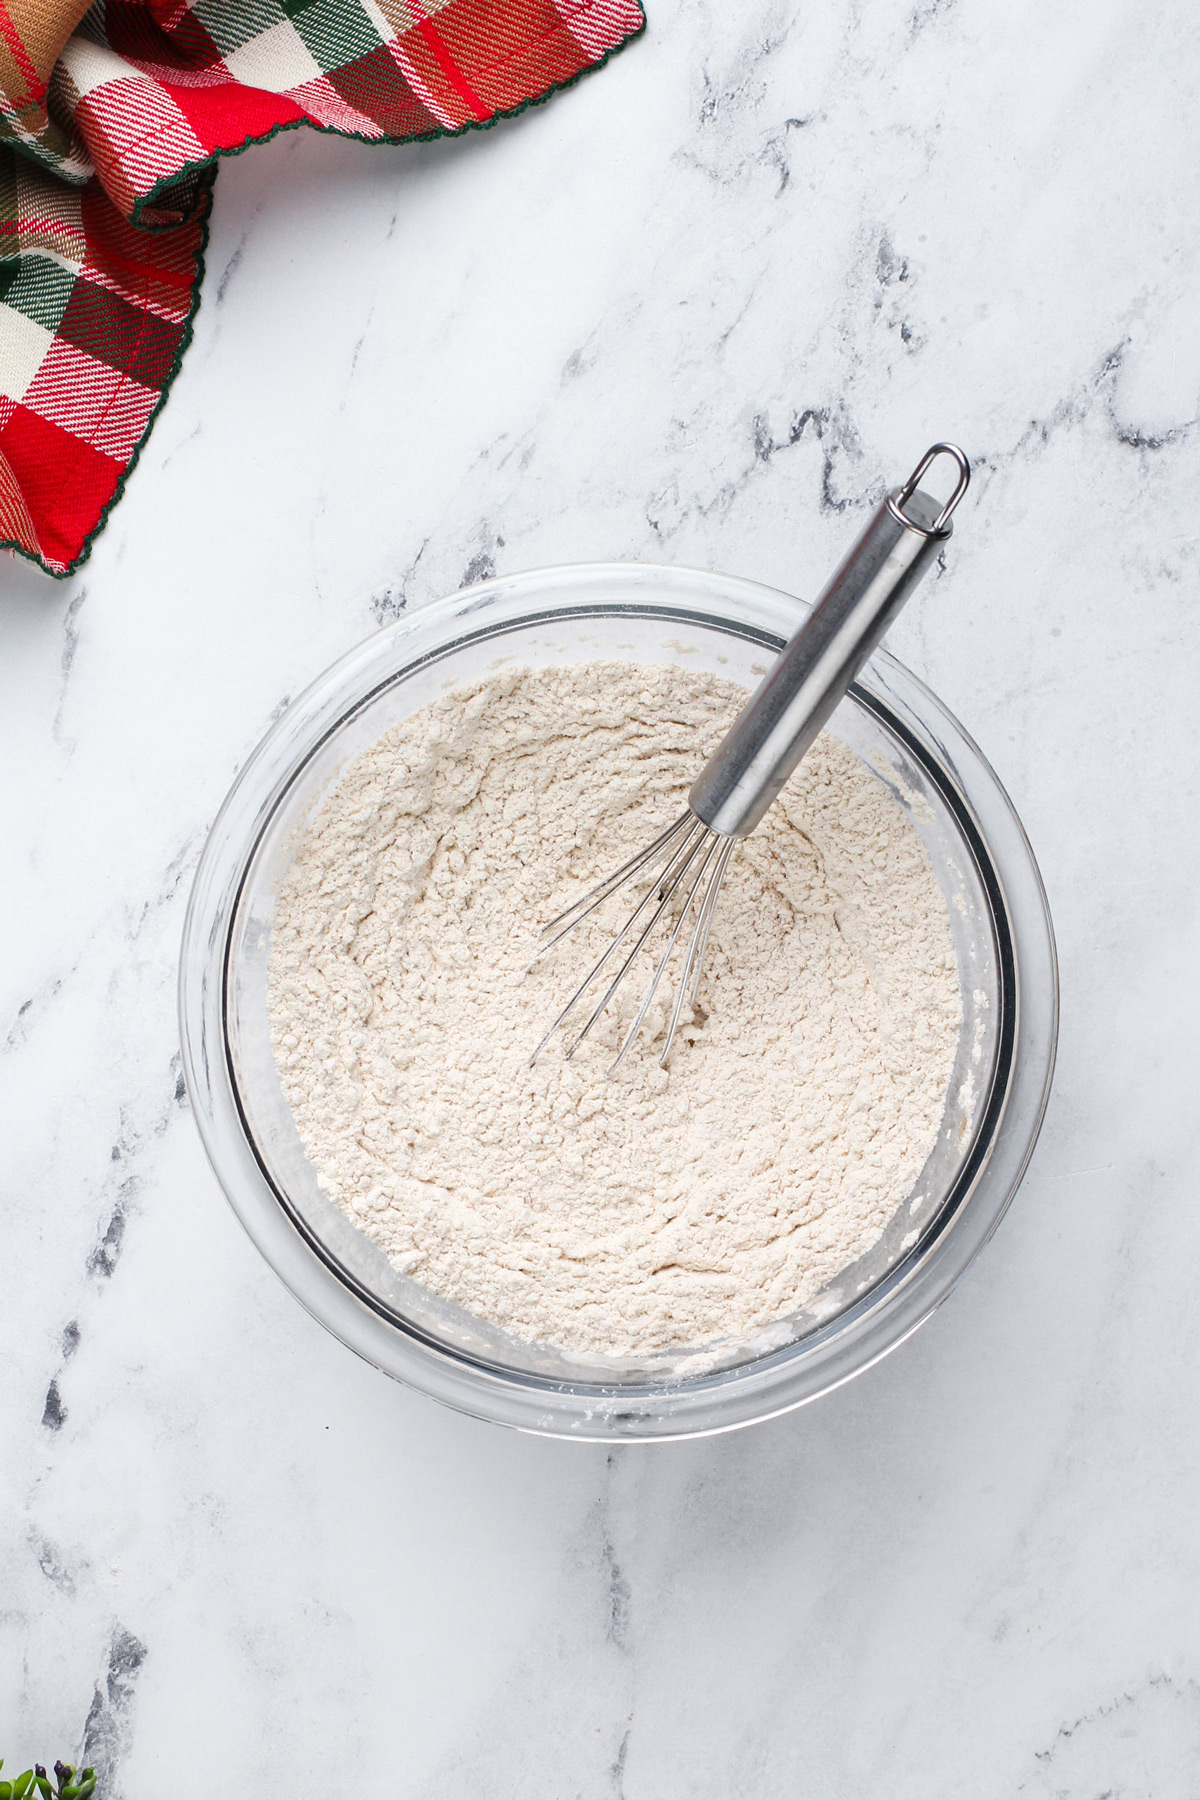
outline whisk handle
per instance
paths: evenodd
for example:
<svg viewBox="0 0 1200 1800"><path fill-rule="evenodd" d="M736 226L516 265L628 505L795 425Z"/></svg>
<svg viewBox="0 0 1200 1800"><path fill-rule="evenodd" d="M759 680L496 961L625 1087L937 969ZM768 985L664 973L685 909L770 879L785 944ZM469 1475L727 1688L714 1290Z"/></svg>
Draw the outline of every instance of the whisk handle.
<svg viewBox="0 0 1200 1800"><path fill-rule="evenodd" d="M754 830L951 533L951 516L970 480L968 458L956 446L940 443L927 451L906 483L882 502L820 595L807 618L748 701L692 786L689 796L690 809L719 835L744 838ZM958 464L959 480L948 501L939 503L916 486L935 457L948 454Z"/></svg>

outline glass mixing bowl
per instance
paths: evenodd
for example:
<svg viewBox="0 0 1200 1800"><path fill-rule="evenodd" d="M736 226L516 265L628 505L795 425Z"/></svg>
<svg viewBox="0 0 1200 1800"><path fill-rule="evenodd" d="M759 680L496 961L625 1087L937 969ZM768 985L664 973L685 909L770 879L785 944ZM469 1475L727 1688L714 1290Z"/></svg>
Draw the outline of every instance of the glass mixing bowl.
<svg viewBox="0 0 1200 1800"><path fill-rule="evenodd" d="M284 712L242 771L213 825L197 874L186 920L179 979L183 1064L190 1098L211 1165L243 1226L292 1294L338 1338L385 1372L464 1412L534 1432L585 1439L662 1439L725 1431L799 1406L859 1373L904 1339L942 1302L998 1224L1024 1172L1044 1114L1056 1050L1058 991L1053 934L1037 864L1010 802L978 748L926 688L884 651L871 659L829 726L902 804L925 845L947 901L965 1006L957 1064L938 1141L915 1187L875 1246L798 1314L747 1339L621 1360L579 1356L519 1341L404 1278L320 1191L284 1098L269 1042L266 1006L267 953L278 885L302 832L348 760L442 691L508 662L542 666L600 659L681 663L753 686L809 610L804 602L744 580L680 569L616 564L568 566L488 581L400 619L337 662Z"/></svg>

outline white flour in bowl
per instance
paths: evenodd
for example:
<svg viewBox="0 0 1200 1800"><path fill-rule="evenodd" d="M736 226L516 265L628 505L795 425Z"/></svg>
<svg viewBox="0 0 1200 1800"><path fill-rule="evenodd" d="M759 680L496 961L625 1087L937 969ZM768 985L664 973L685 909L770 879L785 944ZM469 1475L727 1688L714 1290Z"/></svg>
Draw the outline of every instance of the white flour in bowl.
<svg viewBox="0 0 1200 1800"><path fill-rule="evenodd" d="M879 778L825 733L757 831L733 854L717 911L696 1012L662 1072L654 1045L674 995L668 979L640 1042L613 1081L604 1078L644 984L628 981L611 1015L568 1064L556 1040L528 1070L531 1051L621 914L602 914L522 979L542 925L679 814L696 771L746 696L733 684L670 665L598 664L502 671L416 712L349 765L303 839L281 886L270 949L268 1007L281 1083L323 1190L404 1274L517 1336L578 1352L633 1354L739 1336L796 1311L876 1241L917 1180L941 1123L962 1014L946 904L918 836Z"/></svg>

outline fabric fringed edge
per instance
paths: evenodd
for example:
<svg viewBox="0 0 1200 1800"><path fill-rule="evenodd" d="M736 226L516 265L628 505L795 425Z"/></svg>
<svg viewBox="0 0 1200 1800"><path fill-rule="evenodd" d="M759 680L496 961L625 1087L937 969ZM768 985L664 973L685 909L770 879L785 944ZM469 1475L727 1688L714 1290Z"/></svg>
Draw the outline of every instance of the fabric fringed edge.
<svg viewBox="0 0 1200 1800"><path fill-rule="evenodd" d="M223 159L239 155L286 132L302 129L374 147L395 147L463 137L470 133L487 131L549 101L552 97L579 84L644 34L648 23L642 0L630 0L640 20L622 39L568 77L554 82L510 108L498 110L485 119L468 119L456 126L440 126L424 131L392 136L353 132L308 118L280 121L259 134L251 133L237 145L219 147L206 157L181 166L178 172L163 177L138 198L130 222L140 226L143 213L158 202L177 184L216 166ZM151 231L165 228L141 226Z"/></svg>
<svg viewBox="0 0 1200 1800"><path fill-rule="evenodd" d="M644 33L648 21L641 0L631 0L639 20L626 35L572 75L486 118L404 135L371 137L304 119L279 122L260 134L249 134L241 144L222 147L166 176L141 198L129 223L152 239L181 227L139 227L139 214L167 192L190 180L196 183L199 199L187 225L199 227L201 237L195 254L190 303L176 351L145 426L109 497L72 559L62 564L15 538L0 538L0 550L8 550L56 580L68 580L85 564L120 499L172 389L193 338L195 318L200 305L214 186L220 161L300 127L364 143L391 147L461 137L472 131L484 131L545 103L602 67ZM39 539L18 482L0 451L0 531L23 514L35 540Z"/></svg>

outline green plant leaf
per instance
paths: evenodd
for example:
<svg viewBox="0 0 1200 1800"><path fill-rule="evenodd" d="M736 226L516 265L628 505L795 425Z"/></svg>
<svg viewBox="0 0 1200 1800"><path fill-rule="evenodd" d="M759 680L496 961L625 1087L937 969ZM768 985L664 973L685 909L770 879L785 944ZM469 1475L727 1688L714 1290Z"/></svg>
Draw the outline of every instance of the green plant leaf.
<svg viewBox="0 0 1200 1800"><path fill-rule="evenodd" d="M35 1781L43 1800L53 1800L53 1791L48 1779L44 1776L35 1776Z"/></svg>
<svg viewBox="0 0 1200 1800"><path fill-rule="evenodd" d="M12 1783L0 1780L0 1800L11 1800L12 1790Z"/></svg>
<svg viewBox="0 0 1200 1800"><path fill-rule="evenodd" d="M13 1800L23 1800L34 1780L34 1774L31 1768L15 1779L12 1784L12 1790Z"/></svg>
<svg viewBox="0 0 1200 1800"><path fill-rule="evenodd" d="M89 1800L95 1789L95 1777L93 1775L81 1783L78 1790L79 1796L79 1800Z"/></svg>

